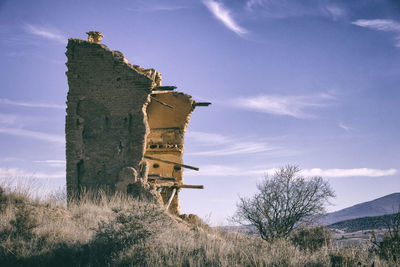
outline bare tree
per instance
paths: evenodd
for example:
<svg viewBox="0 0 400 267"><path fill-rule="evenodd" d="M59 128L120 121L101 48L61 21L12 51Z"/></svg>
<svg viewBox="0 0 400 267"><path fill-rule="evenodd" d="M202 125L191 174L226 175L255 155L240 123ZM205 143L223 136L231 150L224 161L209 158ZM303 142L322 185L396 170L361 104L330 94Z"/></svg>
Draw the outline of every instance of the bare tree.
<svg viewBox="0 0 400 267"><path fill-rule="evenodd" d="M316 216L325 213L325 204L330 197L334 197L335 195L328 182L323 180L322 177L311 177L307 178L300 175L300 169L296 166L288 166L279 169L271 178L267 177L259 184L257 185L259 192L251 198L241 198L237 206L237 211L233 218L233 220L242 224L250 224L255 226L261 237L265 240L270 240L281 237L287 237L300 223L307 224L311 223Z"/></svg>

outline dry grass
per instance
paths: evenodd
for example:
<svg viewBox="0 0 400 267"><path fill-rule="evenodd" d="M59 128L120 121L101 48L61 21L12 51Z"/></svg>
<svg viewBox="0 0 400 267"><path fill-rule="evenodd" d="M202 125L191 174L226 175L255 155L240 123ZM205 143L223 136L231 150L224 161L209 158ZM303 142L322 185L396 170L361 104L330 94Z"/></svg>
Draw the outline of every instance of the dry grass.
<svg viewBox="0 0 400 267"><path fill-rule="evenodd" d="M94 195L87 193L78 201L72 203L67 207L59 201L62 197L43 201L31 200L27 193L10 190L0 191L0 266L357 266L360 262L361 266L391 266L364 249L351 248L347 249L337 249L325 246L315 251L301 250L285 240L278 240L272 243L268 243L257 237L234 233L226 233L206 227L188 224L177 218L173 217L157 206L139 201L125 195L107 196L103 194Z"/></svg>

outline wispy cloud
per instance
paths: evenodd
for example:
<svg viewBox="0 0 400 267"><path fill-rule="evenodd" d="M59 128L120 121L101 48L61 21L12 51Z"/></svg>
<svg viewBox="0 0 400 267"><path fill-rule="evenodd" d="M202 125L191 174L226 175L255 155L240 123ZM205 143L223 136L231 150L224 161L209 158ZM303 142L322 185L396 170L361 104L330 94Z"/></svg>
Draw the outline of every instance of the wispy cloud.
<svg viewBox="0 0 400 267"><path fill-rule="evenodd" d="M25 30L29 33L36 36L55 41L59 43L66 44L67 40L67 38L61 34L58 30L56 30L41 26L30 24L26 24L25 26Z"/></svg>
<svg viewBox="0 0 400 267"><path fill-rule="evenodd" d="M328 15L329 15L335 20L343 17L346 16L347 13L346 10L340 7L332 5L329 5L325 7L325 9Z"/></svg>
<svg viewBox="0 0 400 267"><path fill-rule="evenodd" d="M314 168L310 169L303 169L301 174L307 177L318 176L325 178L357 177L378 177L391 176L397 174L398 170L393 168L389 169L356 168L344 169L329 169ZM217 177L228 176L249 176L257 178L263 177L267 175L272 175L276 172L277 168L259 168L255 167L254 169L248 167L246 168L234 166L214 165L206 165L201 168L199 172L195 172L189 171L184 175L189 176L213 176Z"/></svg>
<svg viewBox="0 0 400 267"><path fill-rule="evenodd" d="M65 140L64 136L51 134L40 132L28 130L17 128L0 127L0 133L5 134L24 137L28 138L33 139L50 142L55 143L64 144Z"/></svg>
<svg viewBox="0 0 400 267"><path fill-rule="evenodd" d="M10 114L1 114L0 112L0 126L1 124L5 125L3 124L10 125L16 123L17 119L17 116Z"/></svg>
<svg viewBox="0 0 400 267"><path fill-rule="evenodd" d="M311 109L325 107L332 104L333 96L326 94L320 94L316 95L305 95L301 96L285 95L265 95L254 97L243 97L235 100L233 103L234 106L240 107L265 113L276 115L284 115L294 117L299 119L314 118L316 117L308 111Z"/></svg>
<svg viewBox="0 0 400 267"><path fill-rule="evenodd" d="M375 19L369 20L361 19L353 22L352 23L352 24L376 30L391 32L400 32L400 23L396 21L387 19Z"/></svg>
<svg viewBox="0 0 400 267"><path fill-rule="evenodd" d="M206 151L202 151L190 153L191 155L208 156L224 156L233 155L252 154L275 150L273 148L267 144L259 142L241 142L239 143L234 143L229 145L229 146L219 149L210 150Z"/></svg>
<svg viewBox="0 0 400 267"><path fill-rule="evenodd" d="M29 178L50 179L57 179L64 178L64 180L66 176L65 171L61 172L50 173L36 172L32 172L17 168L0 168L0 178L3 179L24 178Z"/></svg>
<svg viewBox="0 0 400 267"><path fill-rule="evenodd" d="M365 168L343 169L326 169L314 168L312 169L306 169L302 171L303 175L310 176L317 176L338 178L341 177L376 177L389 176L394 175L398 173L397 169L392 168L390 169L377 169Z"/></svg>
<svg viewBox="0 0 400 267"><path fill-rule="evenodd" d="M346 131L349 131L347 132L354 130L354 128L348 126L343 123L344 122L339 121L338 126Z"/></svg>
<svg viewBox="0 0 400 267"><path fill-rule="evenodd" d="M35 161L33 162L45 165L52 167L65 167L66 163L66 161L64 160L44 160L40 161Z"/></svg>
<svg viewBox="0 0 400 267"><path fill-rule="evenodd" d="M213 133L204 132L196 131L190 131L186 134L186 138L188 138L196 142L200 142L206 144L214 145L219 144L224 144L228 143L232 141L232 138L224 135Z"/></svg>
<svg viewBox="0 0 400 267"><path fill-rule="evenodd" d="M64 109L67 107L64 105L55 104L43 103L29 102L19 101L15 101L4 98L0 98L0 105L9 105L25 107L36 108L51 108L60 109Z"/></svg>
<svg viewBox="0 0 400 267"><path fill-rule="evenodd" d="M391 32L396 34L395 40L396 40L395 46L399 48L400 48L400 22L394 20L386 19L374 19L370 20L362 19L358 19L360 20L353 21L352 24L362 27L368 28L374 30L382 31L387 32Z"/></svg>
<svg viewBox="0 0 400 267"><path fill-rule="evenodd" d="M187 140L195 143L200 144L202 151L192 152L186 154L192 155L203 156L221 156L238 155L259 153L276 150L276 148L267 143L263 141L251 141L243 140L243 138L235 138L213 133L197 132L188 132L186 136ZM216 145L220 148L214 149Z"/></svg>
<svg viewBox="0 0 400 267"><path fill-rule="evenodd" d="M234 19L231 14L230 10L225 7L222 3L212 0L204 0L203 2L204 4L215 17L220 21L229 29L235 33L240 36L244 36L247 32L247 30L240 26Z"/></svg>
<svg viewBox="0 0 400 267"><path fill-rule="evenodd" d="M153 6L147 5L149 6L144 6L132 8L127 8L128 11L144 12L148 12L165 11L174 11L191 8L188 6L179 6L155 5L151 5Z"/></svg>
<svg viewBox="0 0 400 267"><path fill-rule="evenodd" d="M346 10L342 7L335 4L329 3L329 1L311 0L307 1L289 0L248 0L246 3L246 9L254 14L255 13L260 14L269 18L275 18L279 19L291 17L310 16L319 16L331 18L335 20L346 15Z"/></svg>

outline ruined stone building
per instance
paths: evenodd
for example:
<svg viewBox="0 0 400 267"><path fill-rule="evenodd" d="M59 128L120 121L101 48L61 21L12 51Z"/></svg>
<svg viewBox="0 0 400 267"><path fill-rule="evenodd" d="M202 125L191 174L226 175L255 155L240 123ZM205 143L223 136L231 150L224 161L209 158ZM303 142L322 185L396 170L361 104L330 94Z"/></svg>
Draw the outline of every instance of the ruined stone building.
<svg viewBox="0 0 400 267"><path fill-rule="evenodd" d="M102 36L99 32L89 32L89 40L69 39L66 53L68 60L67 65L68 69L67 73L69 89L67 100L66 133L67 189L69 199L79 193L83 188L90 189L103 188L111 192L120 191L140 195L140 197L152 199L167 207L173 214L179 214L179 192L181 188L202 188L202 186L183 185L183 168L199 169L183 164L184 136L191 114L196 106L206 106L211 103L197 103L189 95L173 91L175 86L161 86L161 74L153 69L145 69L129 63L121 52L112 50L100 43Z"/></svg>

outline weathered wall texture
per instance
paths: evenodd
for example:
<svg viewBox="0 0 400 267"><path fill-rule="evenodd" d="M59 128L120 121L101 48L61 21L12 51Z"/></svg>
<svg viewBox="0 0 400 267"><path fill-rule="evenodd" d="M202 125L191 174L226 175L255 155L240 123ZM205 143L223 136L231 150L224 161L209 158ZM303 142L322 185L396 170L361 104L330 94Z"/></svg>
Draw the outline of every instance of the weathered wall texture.
<svg viewBox="0 0 400 267"><path fill-rule="evenodd" d="M67 189L69 199L83 188L88 189L104 188L112 192L116 190L127 192L144 199L152 200L168 207L171 213L179 214L179 191L183 184L183 162L184 136L190 116L196 106L210 103L197 103L188 95L177 92L170 92L171 88L161 87L161 74L152 69L144 69L136 65L129 64L121 52L108 49L105 45L99 44L102 36L100 32L89 32L89 41L70 39L67 46L68 70L67 74L69 87L67 102L66 131ZM202 188L202 186L186 186L186 188Z"/></svg>
<svg viewBox="0 0 400 267"><path fill-rule="evenodd" d="M183 164L184 136L190 116L194 109L194 105L195 101L188 95L177 92L160 92L152 95L153 100L147 108L148 121L150 129L149 135L147 136L146 155L155 158ZM177 193L173 198L169 210L173 213L179 213L180 210L178 193L180 189L178 186L183 185L183 170L181 166L174 164L151 160L149 160L149 173L157 173L164 177L172 177L176 178L177 189ZM170 196L173 188L164 188L161 192L164 202L166 202ZM154 100L155 99L174 107L173 108L163 105Z"/></svg>
<svg viewBox="0 0 400 267"><path fill-rule="evenodd" d="M67 102L66 131L67 183L67 189L70 194L82 187L91 188L106 187L113 191L118 182L119 172L125 167L132 167L138 171L145 151L145 141L148 130L146 118L146 107L150 99L149 95L154 84L155 70L150 71L146 74L138 71L126 61L123 55L118 51L111 51L104 45L76 39L69 39L66 54L68 58L67 66L68 70L67 74L69 87Z"/></svg>

